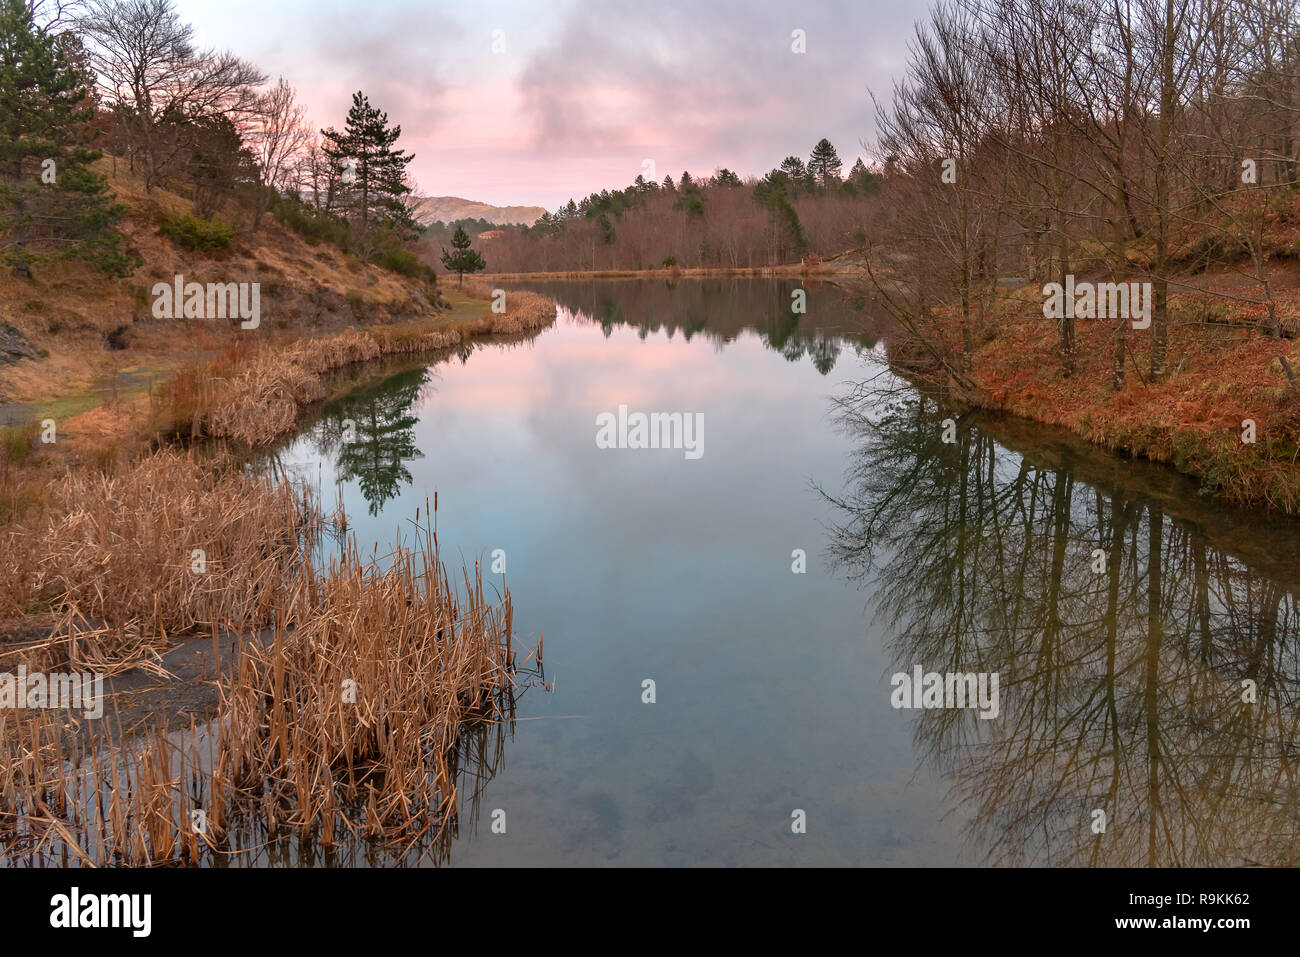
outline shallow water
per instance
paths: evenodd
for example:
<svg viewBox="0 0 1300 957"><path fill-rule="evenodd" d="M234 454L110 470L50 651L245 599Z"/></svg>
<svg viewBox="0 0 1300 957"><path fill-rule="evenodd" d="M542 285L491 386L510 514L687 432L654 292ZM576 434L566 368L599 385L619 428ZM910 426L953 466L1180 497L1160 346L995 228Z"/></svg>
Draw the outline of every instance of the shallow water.
<svg viewBox="0 0 1300 957"><path fill-rule="evenodd" d="M826 284L809 288L807 316L790 313L792 281L733 280L678 283L628 281L538 284L562 305L558 323L525 343L480 344L466 356L404 370L335 404L276 458L323 488L328 503L338 487L359 541L387 546L437 491L443 559L491 562L503 550L518 632L529 645L545 634L545 678L555 689L529 688L493 759L482 764L477 822L467 812L446 850L449 864L1219 864L1300 862L1296 831L1297 583L1300 565L1295 524L1209 506L1191 484L1165 470L1103 456L1035 426L966 417L943 442L945 411L882 373L884 319L867 303ZM597 414L629 410L703 414L703 455L690 459L682 449L597 448ZM971 709L895 709L891 676L933 671L999 675L998 716L984 719ZM381 864L387 857L356 847L345 858ZM806 551L806 573L792 572L794 550ZM506 833L490 829L495 810L505 811ZM654 681L655 703L643 702L645 680ZM889 393L860 394L865 379Z"/></svg>

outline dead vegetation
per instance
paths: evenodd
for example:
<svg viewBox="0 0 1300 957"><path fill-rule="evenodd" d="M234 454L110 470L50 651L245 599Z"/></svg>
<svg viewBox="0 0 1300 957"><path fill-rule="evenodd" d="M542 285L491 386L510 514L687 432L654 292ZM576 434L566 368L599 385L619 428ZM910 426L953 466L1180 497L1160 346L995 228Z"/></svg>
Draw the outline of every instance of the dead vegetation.
<svg viewBox="0 0 1300 957"><path fill-rule="evenodd" d="M6 645L0 668L10 665L9 656L58 648L47 666L103 667L137 661L181 634L218 627L244 632L269 626L277 597L298 573L297 566L318 531L318 516L303 490L250 475L219 458L204 461L197 455L165 450L111 476L76 469L48 489L49 500L42 512L7 530L4 552L0 556L0 634L7 630L2 621L38 609L53 614L54 627L35 644Z"/></svg>
<svg viewBox="0 0 1300 957"><path fill-rule="evenodd" d="M273 640L243 646L236 669L220 679L221 715L200 729L168 735L164 721L141 738L95 724L82 736L70 735L66 712L0 712L0 836L12 853L39 862L151 864L198 861L206 850L221 851L236 819L254 821L271 836L285 832L314 837L327 847L344 833L402 843L439 834L458 812L456 749L467 726L500 720L513 702L515 666L510 594L489 598L477 567L456 586L441 563L427 511L414 544L363 559L353 539L331 558L319 561L318 534L327 522L317 503L302 490L167 451L116 479L72 477L57 491L50 518L28 529L29 544L49 536L34 575L6 598L10 605L41 595L59 624L52 636L6 647L6 660L92 671L125 654L140 659L183 630L239 634L270 627ZM191 549L207 546L207 569L196 571ZM108 649L104 639L115 633L135 641Z"/></svg>
<svg viewBox="0 0 1300 957"><path fill-rule="evenodd" d="M489 334L507 335L528 332L543 328L555 320L557 311L554 301L543 294L521 290L511 289L505 293L505 313L492 314L484 320L483 332ZM473 279L465 282L465 290L473 297L481 299L493 299L493 289L486 281Z"/></svg>
<svg viewBox="0 0 1300 957"><path fill-rule="evenodd" d="M435 352L460 346L473 336L518 334L535 331L555 321L556 303L542 294L513 290L506 295L506 311L463 320L450 327L431 330L419 325L377 327L316 339L303 339L284 347L255 350L240 346L201 366L184 369L170 380L155 398L154 419L156 430L166 435L231 439L250 446L266 445L294 429L304 408L327 397L321 376L345 366L389 356ZM472 298L492 299L492 291L484 285L469 284Z"/></svg>

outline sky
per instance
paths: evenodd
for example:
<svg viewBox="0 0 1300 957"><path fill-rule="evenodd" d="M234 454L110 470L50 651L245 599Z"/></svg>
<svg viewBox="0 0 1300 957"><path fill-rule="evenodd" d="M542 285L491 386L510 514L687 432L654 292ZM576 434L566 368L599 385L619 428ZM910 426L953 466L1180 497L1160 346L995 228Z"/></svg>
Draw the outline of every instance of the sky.
<svg viewBox="0 0 1300 957"><path fill-rule="evenodd" d="M197 44L230 51L294 85L314 127L342 126L353 91L361 90L403 130L399 145L417 156L410 168L420 195L453 196L500 205L539 205L550 209L603 188L622 188L641 175L708 175L721 166L745 175L762 175L791 153L806 158L820 137L832 140L847 170L874 136L872 93L884 100L903 71L915 20L924 17L930 0L807 0L800 2L709 0L573 0L448 2L444 0L177 0L176 9L195 29Z"/></svg>

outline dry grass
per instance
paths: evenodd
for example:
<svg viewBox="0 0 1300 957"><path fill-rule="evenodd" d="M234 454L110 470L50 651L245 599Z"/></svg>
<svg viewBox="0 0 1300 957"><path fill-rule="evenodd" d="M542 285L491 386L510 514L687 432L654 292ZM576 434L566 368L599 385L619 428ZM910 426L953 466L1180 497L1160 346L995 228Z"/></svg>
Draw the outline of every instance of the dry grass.
<svg viewBox="0 0 1300 957"><path fill-rule="evenodd" d="M506 312L499 314L491 314L484 322L484 332L491 334L516 334L544 328L555 320L557 313L556 303L547 296L533 292L512 289L507 292L505 299ZM471 279L464 284L466 294L481 299L492 299L492 286L483 280Z"/></svg>
<svg viewBox="0 0 1300 957"><path fill-rule="evenodd" d="M301 489L256 478L229 461L166 450L129 465L144 450L144 436L230 439L256 447L295 429L304 407L325 398L324 374L354 363L460 346L468 336L525 332L553 322L556 307L543 295L512 292L506 315L487 315L470 303L461 322L437 312L425 289L327 247L314 249L271 222L216 260L180 253L156 234L158 217L189 205L161 189L146 197L121 167L110 178L128 210L125 232L150 265L129 280L110 282L74 265L43 268L32 282L0 278L0 303L47 358L5 369L0 388L12 401L46 401L52 387L82 389L142 367L175 373L149 397L148 423L141 423L143 397L82 413L71 443L42 448L27 427L0 434L0 667L114 672L153 663L157 653L184 633L274 634L269 648L254 642L220 687L225 714L202 735L177 740L161 726L149 740L124 742L102 730L69 736L68 715L40 712L18 720L0 709L0 834L43 861L53 844L66 863L194 861L235 815L260 819L268 831L317 832L325 843L348 831L405 840L440 831L457 810L453 749L466 725L496 717L513 690L509 595L489 603L477 574L465 577L462 599L437 560L435 535L419 551L399 549L385 565L362 563L354 543L322 574L310 564L323 514ZM268 334L255 339L224 325L153 320L146 290L175 273L263 281ZM125 326L131 331L130 355L102 349L104 333ZM189 811L200 801L213 827L206 839L189 828ZM357 681L356 702L343 701L343 679ZM362 311L369 322L401 321L353 329ZM338 334L294 341L306 331Z"/></svg>
<svg viewBox="0 0 1300 957"><path fill-rule="evenodd" d="M159 432L229 439L251 446L266 445L295 428L303 409L327 396L321 376L351 364L387 356L433 352L458 346L469 336L517 334L534 331L554 322L557 305L547 296L514 289L506 296L506 312L479 317L450 329L431 330L417 326L387 326L296 342L286 347L233 350L203 366L186 369L173 378L159 396L154 415ZM474 298L491 299L492 291L486 284L470 281L464 290Z"/></svg>
<svg viewBox="0 0 1300 957"><path fill-rule="evenodd" d="M0 618L10 618L34 607L52 610L57 624L41 643L62 648L52 661L90 667L134 660L169 643L174 635L221 626L244 630L269 626L277 597L297 573L296 567L318 531L313 508L302 490L256 478L219 461L202 462L198 457L166 450L114 475L76 470L51 486L44 513L8 530L0 566ZM9 646L7 654L30 654L32 645ZM203 565L196 566L196 550L202 551ZM9 629L0 621L0 636Z"/></svg>
<svg viewBox="0 0 1300 957"><path fill-rule="evenodd" d="M161 725L142 739L125 738L96 723L88 736L70 735L59 712L0 714L0 839L33 862L154 864L198 861L208 849L221 851L235 826L252 826L271 837L287 831L327 846L350 835L403 844L438 835L458 814L457 753L466 728L501 719L512 707L516 663L509 592L494 602L486 594L478 568L456 588L438 557L436 534L418 524L418 548L397 547L392 555L363 560L353 540L319 572L306 549L277 539L324 523L317 504L298 493L226 471L207 475L206 497L213 502L234 492L264 497L264 511L254 515L238 498L231 500L234 517L200 516L172 501L203 472L192 461L170 453L148 463L106 495L89 485L97 507L158 483L156 507L171 502L167 519L149 521L145 502L126 520L79 516L65 520L64 554L76 557L75 542L97 551L111 536L126 561L107 561L122 597L110 600L94 560L74 563L61 579L62 591L108 614L140 620L144 597L159 587L167 596L157 609L174 621L220 619L221 628L236 631L272 620L273 641L247 644L235 671L221 679L221 717L203 728L169 736ZM185 516L217 522L236 545L247 541L247 521L270 520L259 537L269 544L252 566L220 572L225 588L194 588L174 564L182 556L164 537ZM190 825L195 808L208 815L203 834ZM151 546L164 549L157 561L146 557Z"/></svg>
<svg viewBox="0 0 1300 957"><path fill-rule="evenodd" d="M197 361L251 337L235 323L205 320L160 320L152 317L150 291L155 281L171 282L178 273L193 281L258 282L262 285L262 326L253 336L258 339L330 334L355 328L359 317L370 324L411 321L435 313L434 296L425 284L358 259L327 243L312 245L268 215L255 232L237 203L230 203L219 215L242 228L232 250L214 256L183 249L158 233L159 222L166 213L192 213L192 201L159 186L146 194L142 181L131 174L126 163L106 157L93 164L127 210L121 228L130 247L138 251L145 263L129 277L111 280L82 262L58 262L36 268L32 279L19 279L0 269L0 316L13 323L45 357L0 367L0 395L8 402L44 402L55 396L90 388L117 373L145 366L169 374L184 360ZM105 350L104 336L125 326L131 347L124 350Z"/></svg>
<svg viewBox="0 0 1300 957"><path fill-rule="evenodd" d="M319 339L302 340L286 347L249 351L233 351L203 366L186 369L170 380L155 402L154 418L158 431L168 434L232 439L250 446L264 445L294 429L304 408L326 397L322 375L348 365L390 355L437 351L460 344L462 338L456 332L381 328L362 332L350 332Z"/></svg>
<svg viewBox="0 0 1300 957"><path fill-rule="evenodd" d="M1111 387L1112 333L1107 322L1082 320L1076 326L1076 374L1062 375L1055 324L1042 318L1036 288L1030 286L1010 298L1003 311L983 329L971 359L974 389L963 398L976 405L1064 428L1097 445L1170 465L1194 477L1221 499L1241 505L1262 505L1300 515L1300 390L1290 384L1277 357L1284 357L1293 369L1300 367L1300 352L1294 339L1272 340L1255 329L1256 319L1236 324L1200 321L1199 295L1184 292L1171 296L1167 375L1148 382L1150 335L1129 331L1125 387L1117 392ZM1243 421L1254 421L1257 439L1252 445L1242 441ZM951 342L958 339L952 322L942 321L938 327ZM894 345L895 354L907 343Z"/></svg>

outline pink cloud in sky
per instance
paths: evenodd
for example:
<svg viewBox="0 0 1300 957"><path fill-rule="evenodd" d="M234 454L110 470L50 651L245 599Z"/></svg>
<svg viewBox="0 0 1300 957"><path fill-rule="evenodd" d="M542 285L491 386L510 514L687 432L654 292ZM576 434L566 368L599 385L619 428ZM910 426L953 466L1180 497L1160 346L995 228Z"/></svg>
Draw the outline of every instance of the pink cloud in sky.
<svg viewBox="0 0 1300 957"><path fill-rule="evenodd" d="M325 7L307 0L177 0L178 11L194 25L199 43L233 51L296 86L316 128L342 124L352 93L360 88L404 130L400 144L417 155L411 171L425 195L452 195L497 204L556 206L587 193L630 184L647 158L654 161L658 180L686 169L700 176L724 165L744 175L761 175L791 152L806 157L816 140L829 136L848 165L859 155L874 126L868 89L886 94L901 69L914 18L924 14L928 0L832 2L643 0L556 3L344 2ZM791 31L805 30L807 53L791 52ZM504 42L504 52L492 52L496 36Z"/></svg>

